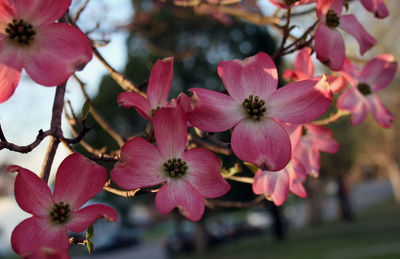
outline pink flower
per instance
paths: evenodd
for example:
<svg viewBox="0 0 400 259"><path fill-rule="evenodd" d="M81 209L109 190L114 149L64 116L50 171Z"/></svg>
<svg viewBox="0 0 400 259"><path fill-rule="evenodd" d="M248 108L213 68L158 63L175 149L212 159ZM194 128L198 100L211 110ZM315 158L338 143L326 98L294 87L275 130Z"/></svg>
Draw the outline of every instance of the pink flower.
<svg viewBox="0 0 400 259"><path fill-rule="evenodd" d="M295 65L295 70L285 70L283 76L284 78L288 80L290 79L295 81L299 81L314 78L314 63L311 57L312 49L307 46L299 51L295 59L294 67ZM327 80L333 93L336 93L341 91L346 87L346 83L345 79L341 76L338 77L330 75L327 75Z"/></svg>
<svg viewBox="0 0 400 259"><path fill-rule="evenodd" d="M376 17L381 19L386 17L390 14L389 13L385 4L383 0L360 0L362 4L368 11L372 12L375 16Z"/></svg>
<svg viewBox="0 0 400 259"><path fill-rule="evenodd" d="M102 190L106 181L107 173L106 169L87 159L77 153L69 155L58 168L53 195L48 185L35 174L24 168L14 165L8 167L8 171L13 172L18 172L15 182L15 198L20 207L25 211L33 215L19 224L14 230L12 234L11 241L12 247L16 253L22 256L32 253L38 253L44 248L48 248L53 249L57 253L65 251L69 248L69 243L67 230L75 232L81 232L85 230L95 221L100 218L105 218L110 221L116 221L118 216L115 210L108 206L100 204L90 205L80 209L80 207Z"/></svg>
<svg viewBox="0 0 400 259"><path fill-rule="evenodd" d="M121 158L111 172L111 178L118 185L126 189L133 189L153 186L163 184L155 198L155 205L161 214L167 214L176 207L180 208L180 212L192 221L198 221L204 213L204 198L215 198L224 195L230 188L229 184L224 180L220 173L220 163L217 157L211 152L203 148L196 148L185 151L187 139L187 123L184 112L179 104L174 108L162 108L153 116L153 123L157 147L139 137L134 138L126 143L121 150Z"/></svg>
<svg viewBox="0 0 400 259"><path fill-rule="evenodd" d="M77 70L81 70L92 59L92 52L90 43L88 39L83 33L73 26L62 23L55 23L54 21L62 17L67 11L72 0L30 0L32 1L20 0L8 1L2 0L0 4L0 44L0 102L3 102L10 98L19 82L22 68L24 68L30 77L37 83L47 86L51 86L58 85L64 82Z"/></svg>
<svg viewBox="0 0 400 259"><path fill-rule="evenodd" d="M133 107L147 120L151 121L154 114L157 110L161 108L170 106L167 99L171 86L173 78L173 65L174 61L173 57L169 57L161 60L157 60L150 74L147 93L148 94L147 99L138 93L132 92L124 92L119 95L117 100L118 104L126 108Z"/></svg>
<svg viewBox="0 0 400 259"><path fill-rule="evenodd" d="M361 72L348 61L346 61L343 73L347 80L349 81L351 88L347 90L339 97L337 105L340 109L351 111L352 125L358 125L365 120L369 109L370 111L377 122L383 127L387 128L391 126L391 123L394 117L382 103L378 96L375 93L387 87L393 79L396 73L397 67L397 63L392 55L387 54L383 54L368 62L362 70Z"/></svg>
<svg viewBox="0 0 400 259"><path fill-rule="evenodd" d="M219 63L218 72L230 96L211 90L196 88L190 90L195 94L192 98L195 104L191 111L187 112L188 119L192 125L206 131L213 132L219 132L228 130L234 127L231 140L231 145L234 152L240 159L254 164L260 168L272 171L277 171L283 169L291 158L291 146L288 134L282 126L281 122L287 122L299 124L309 122L317 118L324 113L331 103L332 93L323 79L319 80L314 79L291 83L277 90L278 78L277 71L272 60L267 54L261 52L244 60L223 61Z"/></svg>
<svg viewBox="0 0 400 259"><path fill-rule="evenodd" d="M315 2L318 0L269 0L271 3L280 8L282 8L287 9L292 7L296 5L310 4Z"/></svg>
<svg viewBox="0 0 400 259"><path fill-rule="evenodd" d="M353 36L358 41L360 48L360 54L362 55L374 45L375 45L376 41L373 37L366 32L353 14L346 15L342 15L343 4L343 0L318 0L317 9L317 15L320 20L320 22L316 29L315 36L315 51L319 60L333 70L339 70L342 68L345 56L345 49L343 37L337 28L340 28Z"/></svg>

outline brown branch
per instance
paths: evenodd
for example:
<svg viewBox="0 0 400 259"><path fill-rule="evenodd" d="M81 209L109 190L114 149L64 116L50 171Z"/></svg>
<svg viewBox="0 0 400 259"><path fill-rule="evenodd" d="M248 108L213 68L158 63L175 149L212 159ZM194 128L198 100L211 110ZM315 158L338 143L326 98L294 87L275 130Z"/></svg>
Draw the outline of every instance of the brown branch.
<svg viewBox="0 0 400 259"><path fill-rule="evenodd" d="M86 8L90 0L86 0L86 2L85 0L74 15L72 20L75 24L79 18L81 14Z"/></svg>
<svg viewBox="0 0 400 259"><path fill-rule="evenodd" d="M120 196L128 198L143 194L153 193L158 192L159 189L152 189L152 190L137 188L138 189L130 190L126 191L117 189L110 187L111 182L111 178L110 180L108 180L103 188L104 190L117 195Z"/></svg>
<svg viewBox="0 0 400 259"><path fill-rule="evenodd" d="M254 200L247 202L226 201L205 199L205 205L209 208L213 209L217 207L234 208L249 208L257 206L262 201L266 198L265 197L264 195L258 195Z"/></svg>
<svg viewBox="0 0 400 259"><path fill-rule="evenodd" d="M0 124L0 140L1 138L0 145L0 150L4 149L8 149L8 150L17 152L22 153L28 153L32 151L34 149L48 136L52 135L55 131L52 129L46 131L40 130L35 140L30 144L25 146L21 146L8 142L5 137L3 133Z"/></svg>

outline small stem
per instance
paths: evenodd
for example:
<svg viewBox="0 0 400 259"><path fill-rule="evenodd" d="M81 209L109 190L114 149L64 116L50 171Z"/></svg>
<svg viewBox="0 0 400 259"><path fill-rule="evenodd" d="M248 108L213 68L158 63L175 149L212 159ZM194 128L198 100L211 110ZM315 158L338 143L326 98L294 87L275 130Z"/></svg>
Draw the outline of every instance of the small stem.
<svg viewBox="0 0 400 259"><path fill-rule="evenodd" d="M336 113L333 114L329 117L325 119L323 119L312 122L312 124L317 125L326 125L328 124L336 121L342 117L351 114L347 111L346 111L338 109Z"/></svg>
<svg viewBox="0 0 400 259"><path fill-rule="evenodd" d="M52 164L54 160L55 155L60 141L57 137L51 136L50 138L50 142L43 162L41 171L40 176L41 179L47 183L49 178L50 173Z"/></svg>

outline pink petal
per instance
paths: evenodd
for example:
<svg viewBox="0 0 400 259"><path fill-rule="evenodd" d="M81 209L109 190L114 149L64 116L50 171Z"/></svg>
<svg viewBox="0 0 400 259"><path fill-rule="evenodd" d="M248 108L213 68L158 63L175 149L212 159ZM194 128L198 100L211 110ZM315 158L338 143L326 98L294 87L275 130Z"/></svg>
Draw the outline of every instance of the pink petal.
<svg viewBox="0 0 400 259"><path fill-rule="evenodd" d="M309 138L312 143L313 146L319 150L325 152L331 153L335 153L337 152L339 148L339 144L332 138L332 130L329 129L322 126L320 126L310 124L305 125L305 126L307 130L306 138Z"/></svg>
<svg viewBox="0 0 400 259"><path fill-rule="evenodd" d="M158 148L162 157L165 159L176 158L180 158L186 148L187 136L187 121L183 110L178 103L175 108L162 108L154 115L153 120L155 136Z"/></svg>
<svg viewBox="0 0 400 259"><path fill-rule="evenodd" d="M397 63L392 55L388 54L383 54L368 62L365 66L361 72L360 77L360 81L366 83L370 86L372 91L378 91L383 89L387 87L393 79L396 73L397 69Z"/></svg>
<svg viewBox="0 0 400 259"><path fill-rule="evenodd" d="M185 152L183 155L183 160L186 161L189 168L189 170L185 178L192 186L198 190L203 197L208 198L216 198L221 196L227 193L230 189L230 185L225 181L220 172L221 170L221 164L219 160L215 154L203 148L196 148Z"/></svg>
<svg viewBox="0 0 400 259"><path fill-rule="evenodd" d="M155 204L160 213L165 215L169 213L176 207L179 207L180 213L192 221L198 221L202 216L204 212L204 200L200 193L194 188L191 184L184 180L170 180L167 184L163 185L156 195L155 200Z"/></svg>
<svg viewBox="0 0 400 259"><path fill-rule="evenodd" d="M165 107L167 104L167 100L171 86L173 78L173 67L174 61L173 57L169 57L161 60L157 60L156 64L153 67L149 78L147 94L151 109L157 109L157 107Z"/></svg>
<svg viewBox="0 0 400 259"><path fill-rule="evenodd" d="M125 108L128 108L133 107L138 111L140 115L149 121L152 121L152 114L150 105L148 99L137 93L133 92L123 92L119 94L117 99L117 103Z"/></svg>
<svg viewBox="0 0 400 259"><path fill-rule="evenodd" d="M4 30L8 23L13 20L13 19L18 17L17 12L15 9L14 5L11 4L7 1L0 1L0 27L3 31Z"/></svg>
<svg viewBox="0 0 400 259"><path fill-rule="evenodd" d="M162 172L162 166L165 161L161 158L160 153L157 148L142 138L136 137L127 142L121 149L121 158L115 165L113 169L110 173L113 182L122 188L130 190L131 189L154 186L166 181L166 177Z"/></svg>
<svg viewBox="0 0 400 259"><path fill-rule="evenodd" d="M103 167L77 153L73 153L63 160L57 171L54 190L53 194L53 198L56 203L62 201L68 203L71 207L72 210L76 210L89 200L102 191L102 190L107 178L107 170Z"/></svg>
<svg viewBox="0 0 400 259"><path fill-rule="evenodd" d="M386 18L389 14L389 12L383 0L361 0L361 2L366 9L371 12L378 18Z"/></svg>
<svg viewBox="0 0 400 259"><path fill-rule="evenodd" d="M10 44L4 35L0 35L0 88L0 103L4 102L10 98L14 92L19 82L23 65L23 50L16 48Z"/></svg>
<svg viewBox="0 0 400 259"><path fill-rule="evenodd" d="M30 171L24 168L15 165L11 165L6 169L10 172L18 172L15 182L14 189L15 197L18 204L23 210L31 214L39 216L47 216L53 203L50 189L45 182L40 179L37 175Z"/></svg>
<svg viewBox="0 0 400 259"><path fill-rule="evenodd" d="M313 77L314 73L314 66L313 61L311 57L312 51L312 49L308 47L304 47L306 48L301 49L298 53L295 60L295 68L300 71L307 75L309 79L310 78Z"/></svg>
<svg viewBox="0 0 400 259"><path fill-rule="evenodd" d="M303 166L297 159L293 158L290 164L291 165L287 167L288 177L289 175L289 188L291 192L304 199L307 195L306 191L303 185L305 183L307 175Z"/></svg>
<svg viewBox="0 0 400 259"><path fill-rule="evenodd" d="M19 0L14 2L17 10L20 17L36 26L44 24L48 24L55 21L59 19L67 12L69 7L71 3L71 0L57 0L57 3L53 0Z"/></svg>
<svg viewBox="0 0 400 259"><path fill-rule="evenodd" d="M90 205L83 208L77 211L74 211L71 218L71 221L66 224L65 227L73 232L81 232L85 230L96 221L99 219L104 218L109 221L116 222L118 218L117 212L112 208L106 205L100 204L96 204L94 205Z"/></svg>
<svg viewBox="0 0 400 259"><path fill-rule="evenodd" d="M347 84L347 83L344 77L342 76L337 77L328 75L327 78L328 83L329 81L330 88L334 94L342 91L346 88Z"/></svg>
<svg viewBox="0 0 400 259"><path fill-rule="evenodd" d="M369 34L368 34L362 26L354 15L350 14L349 15L345 15L341 17L339 27L344 30L348 33L352 35L358 42L360 47L360 54L362 55L376 44L376 40Z"/></svg>
<svg viewBox="0 0 400 259"><path fill-rule="evenodd" d="M341 76L343 76L349 83L352 87L356 87L359 82L360 71L359 67L354 64L349 60L346 57L344 61L343 67L340 72Z"/></svg>
<svg viewBox="0 0 400 259"><path fill-rule="evenodd" d="M283 74L284 79L289 80L297 81L309 79L310 77L302 72L298 70L285 70Z"/></svg>
<svg viewBox="0 0 400 259"><path fill-rule="evenodd" d="M321 19L325 20L325 16L329 9L331 5L334 0L318 0L317 3L317 7L316 9L318 18Z"/></svg>
<svg viewBox="0 0 400 259"><path fill-rule="evenodd" d="M202 130L213 132L219 132L227 130L235 126L245 115L244 110L241 103L239 103L227 95L216 92L211 90L198 88L189 89L194 92L194 96L192 98L194 103L192 112L187 114L189 120L192 125Z"/></svg>
<svg viewBox="0 0 400 259"><path fill-rule="evenodd" d="M275 64L271 58L265 53L261 52L256 55L249 57L243 60L221 61L218 67L218 73L231 97L237 101L242 102L251 95L260 97L260 99L267 99L272 92L276 90L278 82L278 76Z"/></svg>
<svg viewBox="0 0 400 259"><path fill-rule="evenodd" d="M291 123L300 124L306 123L316 119L322 115L330 106L332 98L332 93L328 85L325 80L325 76L319 79L306 80L290 83L274 92L271 96L270 100L266 101L268 116L275 118L283 122L287 122Z"/></svg>
<svg viewBox="0 0 400 259"><path fill-rule="evenodd" d="M339 97L337 105L339 109L347 110L351 112L352 121L352 125L354 126L358 125L365 120L369 108L369 104L366 100L364 96L356 89L358 88L353 88L347 90Z"/></svg>
<svg viewBox="0 0 400 259"><path fill-rule="evenodd" d="M345 54L345 47L343 38L339 31L335 29L331 29L321 22L318 26L314 35L315 39L315 48L317 59L319 60L333 70L340 70L343 65Z"/></svg>
<svg viewBox="0 0 400 259"><path fill-rule="evenodd" d="M51 225L46 218L42 218L34 216L23 221L14 229L11 238L11 244L13 249L17 254L22 255L38 250L43 247L49 247L54 249L63 251L67 251L69 247L68 237L66 228L62 227L56 226Z"/></svg>
<svg viewBox="0 0 400 259"><path fill-rule="evenodd" d="M254 178L254 182L252 187L255 194L264 194L266 198L274 202L276 206L282 205L287 198L289 191L289 178L285 170L282 170L277 172L263 171L260 169L256 174Z"/></svg>
<svg viewBox="0 0 400 259"><path fill-rule="evenodd" d="M320 165L320 154L317 148L316 148L311 144L306 142L306 144L303 139L295 150L293 155L304 167L305 173L316 177L319 175Z"/></svg>
<svg viewBox="0 0 400 259"><path fill-rule="evenodd" d="M292 152L294 150L301 140L302 134L303 125L302 125L286 123L283 125L285 129L289 135L291 143L292 148Z"/></svg>
<svg viewBox="0 0 400 259"><path fill-rule="evenodd" d="M234 128L231 139L232 148L237 157L243 160L254 164L260 168L265 168L271 171L278 171L285 167L290 160L291 154L291 146L289 137L287 133L280 124L271 119L266 118L261 121L243 120Z"/></svg>
<svg viewBox="0 0 400 259"><path fill-rule="evenodd" d="M24 258L44 259L70 259L70 257L66 251L57 250L53 248L44 246L39 248L38 249L33 251L25 252L20 256Z"/></svg>
<svg viewBox="0 0 400 259"><path fill-rule="evenodd" d="M334 0L330 6L329 9L334 11L339 17L341 16L344 4L344 1L346 0Z"/></svg>
<svg viewBox="0 0 400 259"><path fill-rule="evenodd" d="M51 86L58 85L64 82L77 70L82 70L87 63L92 59L92 51L90 43L87 37L79 30L73 26L62 23L58 23L41 26L37 28L37 34L33 43L30 47L26 49L24 64L26 71L33 80L40 84L47 86Z"/></svg>
<svg viewBox="0 0 400 259"><path fill-rule="evenodd" d="M379 98L379 97L374 94L370 94L372 95L367 96L367 101L368 99L370 106L369 104L370 110L371 112L376 121L383 127L387 128L391 127L391 125L394 119L394 115L384 106Z"/></svg>

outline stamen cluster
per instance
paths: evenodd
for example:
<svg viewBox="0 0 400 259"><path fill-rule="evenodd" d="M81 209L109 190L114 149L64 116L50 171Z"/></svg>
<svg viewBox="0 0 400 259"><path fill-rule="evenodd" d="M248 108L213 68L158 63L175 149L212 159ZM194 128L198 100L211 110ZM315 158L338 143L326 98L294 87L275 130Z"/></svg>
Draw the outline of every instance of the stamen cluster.
<svg viewBox="0 0 400 259"><path fill-rule="evenodd" d="M6 34L8 34L8 38L15 41L18 44L22 46L28 46L34 41L36 33L32 25L22 19L17 20L15 18L12 22L8 23L8 24L5 30Z"/></svg>
<svg viewBox="0 0 400 259"><path fill-rule="evenodd" d="M258 96L253 97L253 95L251 95L243 101L242 106L244 107L247 114L249 118L251 118L257 121L260 121L266 111L266 108L262 106L266 105L265 104L265 101L261 99L260 100Z"/></svg>
<svg viewBox="0 0 400 259"><path fill-rule="evenodd" d="M335 28L339 26L340 24L340 18L336 13L336 12L332 10L328 10L325 21L327 26L331 28Z"/></svg>
<svg viewBox="0 0 400 259"><path fill-rule="evenodd" d="M54 204L49 214L52 222L56 224L63 224L67 222L69 220L70 216L70 205L61 201L61 202Z"/></svg>
<svg viewBox="0 0 400 259"><path fill-rule="evenodd" d="M184 176L187 173L188 167L185 161L184 161L180 158L175 158L171 159L167 159L169 160L163 164L163 169L166 174L170 177L177 178Z"/></svg>
<svg viewBox="0 0 400 259"><path fill-rule="evenodd" d="M365 96L366 96L372 93L371 89L369 85L365 83L360 83L357 85L357 89Z"/></svg>

